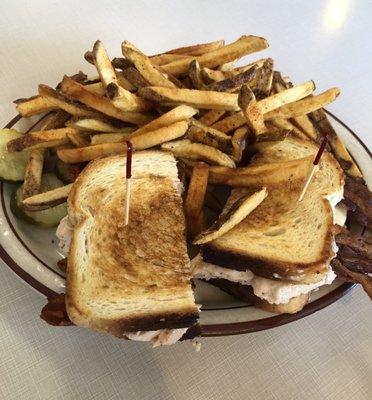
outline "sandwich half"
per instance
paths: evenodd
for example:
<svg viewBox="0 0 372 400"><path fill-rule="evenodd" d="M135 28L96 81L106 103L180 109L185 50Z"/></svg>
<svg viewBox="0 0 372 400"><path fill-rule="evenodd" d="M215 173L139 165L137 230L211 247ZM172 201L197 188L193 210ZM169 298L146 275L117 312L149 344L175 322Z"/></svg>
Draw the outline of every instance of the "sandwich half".
<svg viewBox="0 0 372 400"><path fill-rule="evenodd" d="M75 182L68 199L68 215L58 230L58 235L68 249L66 304L68 316L74 324L134 340L152 341L154 345L171 344L179 339L196 323L199 312L190 282L191 272L185 236L185 223L182 206L181 193L182 186L178 178L176 163L173 155L159 151L144 151L133 154L132 166L130 215L129 225L124 226L124 210L126 157L116 156L99 159L90 163Z"/></svg>
<svg viewBox="0 0 372 400"><path fill-rule="evenodd" d="M207 280L229 293L245 301L252 302L267 310L280 313L292 313L301 310L308 301L311 292L323 285L330 284L336 277L330 266L330 262L336 255L337 249L334 238L334 209L343 196L344 180L342 170L330 153L324 152L318 169L302 201L297 201L303 185L302 181L289 181L285 184L267 186L268 196L246 218L224 235L202 246L200 255L193 260L193 271L194 277ZM258 151L252 161L252 166L279 161L292 160L316 154L318 148L315 144L295 138L290 137L278 142L264 142L257 145ZM256 188L240 188L233 190L225 206L224 213L240 198Z"/></svg>

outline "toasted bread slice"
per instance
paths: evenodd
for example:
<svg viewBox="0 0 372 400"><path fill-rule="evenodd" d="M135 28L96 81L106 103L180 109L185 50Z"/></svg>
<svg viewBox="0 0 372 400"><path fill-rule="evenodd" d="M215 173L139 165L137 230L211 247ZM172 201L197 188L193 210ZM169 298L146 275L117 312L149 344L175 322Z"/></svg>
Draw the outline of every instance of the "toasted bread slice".
<svg viewBox="0 0 372 400"><path fill-rule="evenodd" d="M337 162L329 153L324 153L319 168L302 201L298 201L303 182L292 182L287 185L273 185L268 188L269 195L251 214L227 233L202 247L203 261L238 270L250 270L256 275L274 279L290 280L303 283L313 283L321 281L328 271L330 261L335 255L333 247L334 240L332 207L326 197L336 193L342 193L343 185L343 173ZM317 153L317 146L309 142L298 139L289 138L279 142L265 143L253 160L253 164L266 163L276 160L293 159ZM225 207L228 208L242 196L246 194L246 189L234 189Z"/></svg>
<svg viewBox="0 0 372 400"><path fill-rule="evenodd" d="M116 336L123 336L129 332L190 327L195 323L198 313L190 283L190 262L187 252L185 236L185 224L175 158L170 154L158 151L146 151L133 154L130 218L129 225L124 226L125 174L126 157L114 156L97 160L89 164L75 182L68 199L68 217L74 227L68 259L66 304L68 315L74 324L110 333Z"/></svg>
<svg viewBox="0 0 372 400"><path fill-rule="evenodd" d="M302 294L289 300L289 302L282 304L272 304L258 297L254 294L251 286L229 281L224 279L212 279L207 282L219 288L225 292L242 301L255 306L269 312L280 314L293 314L302 310L304 306L308 303L310 296L309 294Z"/></svg>

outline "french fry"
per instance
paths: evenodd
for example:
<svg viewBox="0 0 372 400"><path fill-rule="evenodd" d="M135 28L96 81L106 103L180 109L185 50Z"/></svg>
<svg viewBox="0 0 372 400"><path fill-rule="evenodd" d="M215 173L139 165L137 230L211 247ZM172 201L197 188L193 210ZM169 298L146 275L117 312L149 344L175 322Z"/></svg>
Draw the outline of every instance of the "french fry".
<svg viewBox="0 0 372 400"><path fill-rule="evenodd" d="M250 167L230 169L232 168L210 166L209 183L227 185L235 187L258 187L274 185L278 185L295 181L303 181L306 179L312 163L313 157L311 156L304 158L295 160L280 162L275 162L268 164L249 166Z"/></svg>
<svg viewBox="0 0 372 400"><path fill-rule="evenodd" d="M145 87L150 86L148 81L145 80L145 79L136 68L132 67L130 67L122 71L122 74L125 79L137 90L142 87Z"/></svg>
<svg viewBox="0 0 372 400"><path fill-rule="evenodd" d="M126 152L126 143L105 143L96 145L79 148L69 149L62 149L57 151L58 158L67 163L74 163L90 161L97 158L108 156L108 155L119 154ZM188 128L188 122L184 121L180 121L171 125L152 131L143 133L134 137L129 137L134 150L142 150L159 145L165 142L176 139L184 135Z"/></svg>
<svg viewBox="0 0 372 400"><path fill-rule="evenodd" d="M211 110L207 112L201 117L197 120L205 125L210 126L215 123L226 113L225 111L217 110Z"/></svg>
<svg viewBox="0 0 372 400"><path fill-rule="evenodd" d="M40 189L41 181L44 159L45 152L43 148L37 149L31 151L29 157L26 167L25 172L24 182L22 188L23 198L25 199L38 193Z"/></svg>
<svg viewBox="0 0 372 400"><path fill-rule="evenodd" d="M259 101L258 103L261 113L265 114L282 106L296 101L308 96L314 91L315 85L313 81L308 81L300 85L295 86L286 90L268 97Z"/></svg>
<svg viewBox="0 0 372 400"><path fill-rule="evenodd" d="M70 164L78 163L83 162L87 162L95 159L117 154L124 154L126 151L126 144L122 143L104 143L80 148L66 149L61 149L57 150L57 154L60 159L64 162Z"/></svg>
<svg viewBox="0 0 372 400"><path fill-rule="evenodd" d="M80 117L99 117L101 114L94 110L85 106L86 105L76 103L72 101L68 98L55 90L45 85L39 85L39 94L45 98L57 108L61 109L72 115ZM81 84L76 83L77 85Z"/></svg>
<svg viewBox="0 0 372 400"><path fill-rule="evenodd" d="M119 84L111 82L106 89L106 95L111 101L114 106L120 110L127 112L140 111L145 111L151 108L150 103L118 85Z"/></svg>
<svg viewBox="0 0 372 400"><path fill-rule="evenodd" d="M24 182L22 186L23 198L24 199L37 194L40 190L43 167L45 155L45 149L39 148L31 151L25 170ZM59 110L48 117L42 126L41 130L57 129L63 126L70 117L67 113L62 110Z"/></svg>
<svg viewBox="0 0 372 400"><path fill-rule="evenodd" d="M111 83L119 84L118 82L115 70L111 63L111 62L106 50L103 45L101 41L97 40L94 45L92 53L93 59L95 65L101 81L105 89Z"/></svg>
<svg viewBox="0 0 372 400"><path fill-rule="evenodd" d="M58 205L64 203L67 199L70 191L72 187L72 183L64 186L42 193L29 197L22 202L23 208L27 211L38 211L47 209Z"/></svg>
<svg viewBox="0 0 372 400"><path fill-rule="evenodd" d="M254 66L257 66L255 67L260 68L265 65L265 63L269 62L273 62L274 61L270 58L263 58L253 62L240 67L237 67L229 71L224 71L226 72L225 75L227 77L231 77L235 75L239 74L246 71Z"/></svg>
<svg viewBox="0 0 372 400"><path fill-rule="evenodd" d="M226 44L224 40L217 40L219 41L215 41L207 43L199 44L173 49L159 55L169 54L176 55L181 55L198 56L212 51L222 47ZM151 58L155 57L157 56L153 56Z"/></svg>
<svg viewBox="0 0 372 400"><path fill-rule="evenodd" d="M341 139L337 135L337 134L330 123L324 110L320 109L315 111L310 114L316 125L318 129L323 135L328 134L329 138L329 143L333 152L336 158L347 175L357 177L362 177L362 174L355 162L344 145Z"/></svg>
<svg viewBox="0 0 372 400"><path fill-rule="evenodd" d="M181 105L171 110L138 129L130 136L132 138L140 135L144 133L156 130L164 127L169 126L177 122L188 120L196 114L198 113L198 109L185 105Z"/></svg>
<svg viewBox="0 0 372 400"><path fill-rule="evenodd" d="M221 81L226 79L227 78L227 74L225 74L225 72L217 70L213 70L205 67L201 69L201 75L202 79L206 81L206 83L212 83Z"/></svg>
<svg viewBox="0 0 372 400"><path fill-rule="evenodd" d="M152 86L152 87L141 88L138 93L140 96L152 101L169 104L185 104L199 108L236 111L239 109L237 102L237 94L198 90L179 88L172 88L156 87Z"/></svg>
<svg viewBox="0 0 372 400"><path fill-rule="evenodd" d="M250 195L243 196L235 202L226 210L222 212L217 221L214 222L212 226L205 231L199 234L197 238L193 242L193 244L202 244L207 243L218 238L225 234L242 221L256 208L257 208L268 195L267 188L265 187L258 191L257 191Z"/></svg>
<svg viewBox="0 0 372 400"><path fill-rule="evenodd" d="M42 96L34 96L27 99L20 99L15 101L17 110L20 115L24 117L27 117L54 110L59 108L57 106L47 98Z"/></svg>
<svg viewBox="0 0 372 400"><path fill-rule="evenodd" d="M151 120L151 116L147 114L136 112L128 112L117 109L110 101L109 99L86 90L84 86L76 82L65 76L62 85L62 92L68 95L86 105L104 114L122 121L139 125L143 125ZM81 116L87 116L86 114ZM95 118L97 115L93 115Z"/></svg>
<svg viewBox="0 0 372 400"><path fill-rule="evenodd" d="M177 54L159 54L161 55L151 56L150 59L152 63L153 64L159 66L170 63L177 60L181 60L187 59L191 61L195 58L192 56Z"/></svg>
<svg viewBox="0 0 372 400"><path fill-rule="evenodd" d="M97 83L93 83L85 85L84 84L85 89L93 93L95 93L101 95L105 95L106 91L104 87L101 82L95 82Z"/></svg>
<svg viewBox="0 0 372 400"><path fill-rule="evenodd" d="M288 120L280 118L277 118L270 120L267 125L269 125L269 123L273 124L276 128L284 130L288 130L292 132L294 136L304 140L308 140L309 139L307 135L305 134L300 130L293 124Z"/></svg>
<svg viewBox="0 0 372 400"><path fill-rule="evenodd" d="M218 149L224 152L231 152L232 148L231 137L222 132L210 127L203 124L196 120L191 120L189 131L187 133L187 137L191 140L195 142L199 142Z"/></svg>
<svg viewBox="0 0 372 400"><path fill-rule="evenodd" d="M126 59L122 57L117 57L113 59L112 60L111 62L114 67L114 68L124 70L130 67L133 67L133 63Z"/></svg>
<svg viewBox="0 0 372 400"><path fill-rule="evenodd" d="M93 145L105 143L115 143L124 142L124 141L129 139L130 135L131 134L123 133L102 133L100 134L96 134L91 136L91 145Z"/></svg>
<svg viewBox="0 0 372 400"><path fill-rule="evenodd" d="M227 155L221 151L213 147L198 143L193 143L187 139L180 140L167 143L164 143L161 147L163 150L172 152L176 157L184 158L194 160L199 160L204 161L213 165L217 165L235 168L235 164L233 160Z"/></svg>
<svg viewBox="0 0 372 400"><path fill-rule="evenodd" d="M207 189L209 169L208 165L202 162L197 162L194 166L184 206L186 219L188 236L192 238L201 232L204 228L204 223L203 208Z"/></svg>
<svg viewBox="0 0 372 400"><path fill-rule="evenodd" d="M87 138L84 137L81 133L77 131L78 132L68 132L67 135L68 138L72 144L76 147L85 147L89 145L90 143Z"/></svg>
<svg viewBox="0 0 372 400"><path fill-rule="evenodd" d="M230 44L196 57L196 59L199 63L201 67L213 68L257 51L263 50L268 47L267 41L262 38L254 36L243 36L236 41ZM177 76L183 73L186 73L189 64L188 60L180 60L164 65L161 67L164 72Z"/></svg>
<svg viewBox="0 0 372 400"><path fill-rule="evenodd" d="M90 131L103 132L107 133L108 132L113 133L111 132L132 133L137 129L134 127L120 127L120 125L116 123L114 125L110 120L91 118L73 118L67 122L66 125L73 128L77 129L81 131Z"/></svg>
<svg viewBox="0 0 372 400"><path fill-rule="evenodd" d="M267 127L265 126L264 119L263 115L253 92L247 85L243 85L240 90L238 99L238 103L246 119L246 121L250 129L255 133L256 137L263 134L267 132Z"/></svg>
<svg viewBox="0 0 372 400"><path fill-rule="evenodd" d="M151 86L160 86L173 88L176 87L157 67L153 65L148 57L141 52L136 50L129 42L126 41L122 43L122 51L123 55L133 63L136 68L144 78Z"/></svg>
<svg viewBox="0 0 372 400"><path fill-rule="evenodd" d="M291 123L297 128L307 135L311 140L317 141L319 137L319 133L316 129L313 123L312 123L307 115L302 115L300 116L291 118ZM276 92L281 92L293 86L291 83L286 82L278 71L275 71L273 75L273 85Z"/></svg>
<svg viewBox="0 0 372 400"><path fill-rule="evenodd" d="M236 59L230 62L225 63L218 66L217 69L223 72L225 72L233 70L237 61L239 61Z"/></svg>
<svg viewBox="0 0 372 400"><path fill-rule="evenodd" d="M194 88L199 90L206 89L206 86L201 75L201 72L199 64L196 60L192 60L189 66L188 75L192 83Z"/></svg>
<svg viewBox="0 0 372 400"><path fill-rule="evenodd" d="M233 114L213 124L212 127L222 132L226 133L236 129L246 124L246 120L244 115L242 111L237 113Z"/></svg>
<svg viewBox="0 0 372 400"><path fill-rule="evenodd" d="M254 79L257 73L257 69L255 66L250 69L232 77L213 83L208 86L208 90L220 92L235 92L241 88L244 83L250 86L250 84Z"/></svg>
<svg viewBox="0 0 372 400"><path fill-rule="evenodd" d="M266 97L270 94L272 86L273 78L273 61L270 57L263 62L262 67L259 67L256 74L251 81L247 83L248 85L255 95L257 99L261 99Z"/></svg>
<svg viewBox="0 0 372 400"><path fill-rule="evenodd" d="M283 118L285 119L292 118L313 112L332 102L337 98L340 93L338 88L332 88L318 95L309 97L289 104L286 104L269 112L265 114L265 119L278 118ZM280 94L285 92L281 92Z"/></svg>
<svg viewBox="0 0 372 400"><path fill-rule="evenodd" d="M248 127L244 126L241 127L236 129L234 133L231 138L232 150L232 157L235 162L238 163L241 161L244 149L246 148L248 135L249 133Z"/></svg>
<svg viewBox="0 0 372 400"><path fill-rule="evenodd" d="M22 136L16 139L9 141L7 145L8 152L18 152L27 149L47 148L59 146L68 143L69 141L67 134L72 133L77 133L78 131L72 128L62 128L58 129L55 129L40 131L33 132Z"/></svg>

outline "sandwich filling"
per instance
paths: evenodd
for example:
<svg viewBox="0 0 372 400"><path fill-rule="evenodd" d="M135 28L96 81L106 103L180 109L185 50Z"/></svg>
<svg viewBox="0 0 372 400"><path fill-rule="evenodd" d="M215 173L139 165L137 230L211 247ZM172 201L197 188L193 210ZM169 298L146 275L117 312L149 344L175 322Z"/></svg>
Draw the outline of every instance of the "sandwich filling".
<svg viewBox="0 0 372 400"><path fill-rule="evenodd" d="M280 280L273 280L266 278L260 277L254 274L248 269L244 271L238 271L233 269L227 268L204 262L201 256L199 255L192 260L193 274L194 278L207 280L219 278L242 284L251 286L255 295L271 304L287 304L292 298L300 296L302 294L306 294L324 285L328 285L332 283L336 277L335 273L329 267L327 274L321 281L311 284L298 284Z"/></svg>

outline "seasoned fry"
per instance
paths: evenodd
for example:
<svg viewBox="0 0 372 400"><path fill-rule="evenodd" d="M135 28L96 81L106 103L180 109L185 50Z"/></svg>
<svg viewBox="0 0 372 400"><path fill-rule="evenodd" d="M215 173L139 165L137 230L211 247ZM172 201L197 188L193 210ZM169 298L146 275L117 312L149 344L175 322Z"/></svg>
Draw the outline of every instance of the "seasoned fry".
<svg viewBox="0 0 372 400"><path fill-rule="evenodd" d="M289 103L291 103L310 95L315 89L315 85L313 81L308 81L300 85L295 86L286 90L268 97L259 101L258 104L260 109L263 114L269 113L269 112Z"/></svg>
<svg viewBox="0 0 372 400"><path fill-rule="evenodd" d="M78 132L68 132L67 135L68 138L72 144L76 147L85 147L89 145L90 143L87 138L82 135L81 134L81 133L77 131Z"/></svg>
<svg viewBox="0 0 372 400"><path fill-rule="evenodd" d="M212 42L194 45L182 47L170 50L161 54L170 54L183 55L198 56L212 51L222 47L226 44L224 40L217 40L219 41L214 41ZM151 57L155 57L157 56L153 56Z"/></svg>
<svg viewBox="0 0 372 400"><path fill-rule="evenodd" d="M198 60L193 60L190 64L189 66L188 75L192 83L194 88L199 90L206 89L206 86L201 75L200 64L196 61Z"/></svg>
<svg viewBox="0 0 372 400"><path fill-rule="evenodd" d="M23 199L25 199L38 193L39 193L41 182L45 152L45 149L39 148L31 151L26 167L23 185L22 184ZM71 116L62 110L59 110L48 117L42 126L40 130L45 130L56 129L62 127L69 118Z"/></svg>
<svg viewBox="0 0 372 400"><path fill-rule="evenodd" d="M152 63L153 64L159 66L170 63L177 60L183 60L187 59L191 61L196 57L186 55L176 54L159 54L161 55L151 56L150 59Z"/></svg>
<svg viewBox="0 0 372 400"><path fill-rule="evenodd" d="M262 65L258 70L255 76L251 81L247 83L248 85L255 95L257 99L261 99L267 97L270 93L272 88L273 76L273 61L270 57L264 61Z"/></svg>
<svg viewBox="0 0 372 400"><path fill-rule="evenodd" d="M208 90L220 92L235 92L241 88L244 83L250 86L250 82L253 82L257 73L257 69L255 66L242 73L226 79L213 83L208 86Z"/></svg>
<svg viewBox="0 0 372 400"><path fill-rule="evenodd" d="M131 134L125 133L103 133L101 134L92 135L91 138L91 145L93 145L105 143L115 143L124 142L124 141L129 139L130 135Z"/></svg>
<svg viewBox="0 0 372 400"><path fill-rule="evenodd" d="M105 95L106 91L102 83L100 82L95 82L97 83L93 83L85 85L84 86L86 89L87 90L93 93L95 93L101 95Z"/></svg>
<svg viewBox="0 0 372 400"><path fill-rule="evenodd" d="M201 69L201 75L202 79L206 81L206 83L212 83L221 81L226 79L227 78L227 74L224 72L217 70L213 70L205 67Z"/></svg>
<svg viewBox="0 0 372 400"><path fill-rule="evenodd" d="M111 121L103 119L87 118L73 118L67 122L66 125L73 128L83 131L109 132L131 133L135 131L135 127L120 127L120 125L115 122L115 126Z"/></svg>
<svg viewBox="0 0 372 400"><path fill-rule="evenodd" d="M128 68L133 67L133 63L126 59L122 57L115 57L111 62L114 67L114 68L124 70Z"/></svg>
<svg viewBox="0 0 372 400"><path fill-rule="evenodd" d="M233 160L227 155L221 151L213 147L198 143L193 143L187 139L165 143L160 147L164 150L172 152L176 157L179 157L194 160L200 160L205 161L213 165L217 165L235 168L235 164Z"/></svg>
<svg viewBox="0 0 372 400"><path fill-rule="evenodd" d="M230 71L224 71L226 72L225 75L227 77L231 77L235 75L239 74L246 71L252 67L255 66L258 68L260 68L266 64L264 63L273 63L273 60L270 58L262 58L246 65L239 67L237 67Z"/></svg>
<svg viewBox="0 0 372 400"><path fill-rule="evenodd" d="M196 57L196 59L199 63L201 67L213 68L241 57L257 51L263 50L268 47L267 41L263 38L249 35L251 36L243 36L236 41L230 44ZM172 74L176 76L186 72L189 64L188 60L180 60L164 65L161 67L164 72Z"/></svg>
<svg viewBox="0 0 372 400"><path fill-rule="evenodd" d="M61 128L59 129L52 129L50 130L38 131L23 135L23 136L16 139L12 140L7 144L7 148L9 152L17 152L30 148L28 149L46 148L58 146L68 143L69 141L67 134L70 133L77 133L78 131L72 128Z"/></svg>
<svg viewBox="0 0 372 400"><path fill-rule="evenodd" d="M114 154L120 154L126 152L126 143L106 143L86 147L71 149L62 149L57 151L58 158L67 163L75 163L89 161L98 158ZM129 137L134 150L142 150L182 137L186 132L188 128L188 123L185 121L181 121L153 131L143 133L134 137Z"/></svg>
<svg viewBox="0 0 372 400"><path fill-rule="evenodd" d="M84 86L76 82L65 76L62 85L62 92L70 96L84 104L89 106L96 110L100 111L102 113L125 122L130 122L134 124L142 125L150 121L151 116L147 114L136 112L128 112L120 110L113 106L107 98L87 91ZM94 118L97 115L93 115Z"/></svg>
<svg viewBox="0 0 372 400"><path fill-rule="evenodd" d="M307 115L302 115L295 117L291 118L291 123L297 128L303 132L307 136L312 140L317 141L319 136L319 132L317 132L316 128ZM278 71L275 71L273 75L273 85L276 92L281 92L293 86L292 83L286 82Z"/></svg>
<svg viewBox="0 0 372 400"><path fill-rule="evenodd" d="M231 205L231 207L224 211L222 213L212 226L200 234L198 236L192 243L198 245L206 243L216 239L224 235L243 220L267 197L268 193L266 187L265 187L260 190L250 195L244 196Z"/></svg>
<svg viewBox="0 0 372 400"><path fill-rule="evenodd" d="M294 102L295 103L286 104L269 112L265 114L265 119L278 118L282 118L286 119L295 117L310 113L319 109L333 101L337 98L340 93L339 88L332 88L318 95L310 97ZM281 92L280 94L285 92Z"/></svg>
<svg viewBox="0 0 372 400"><path fill-rule="evenodd" d="M26 167L25 173L24 182L22 186L23 198L25 199L38 193L40 189L42 172L43 168L44 158L45 153L44 149L40 148L31 151Z"/></svg>
<svg viewBox="0 0 372 400"><path fill-rule="evenodd" d="M204 124L205 125L210 126L215 123L226 113L225 111L217 110L211 110L207 112L203 115L203 116L199 118L199 122Z"/></svg>
<svg viewBox="0 0 372 400"><path fill-rule="evenodd" d="M42 97L46 98L49 102L54 104L54 106L63 110L72 115L80 117L99 117L101 114L94 110L82 104L77 103L72 101L55 90L45 85L39 85L39 93ZM78 85L80 84L70 80Z"/></svg>
<svg viewBox="0 0 372 400"><path fill-rule="evenodd" d="M341 139L337 135L337 134L330 123L324 110L320 109L311 113L311 117L314 121L318 129L323 135L326 133L329 135L329 142L334 155L347 175L357 177L362 177L362 174L355 162L344 145Z"/></svg>
<svg viewBox="0 0 372 400"><path fill-rule="evenodd" d="M117 83L110 83L106 89L106 95L111 101L114 106L120 110L127 112L130 111L145 111L151 108L150 103L118 85Z"/></svg>
<svg viewBox="0 0 372 400"><path fill-rule="evenodd" d="M210 167L209 183L227 185L235 187L258 187L274 185L278 185L298 180L305 181L312 163L313 156L310 156L305 158L295 160L280 162L275 162L268 164L233 169L224 167Z"/></svg>
<svg viewBox="0 0 372 400"><path fill-rule="evenodd" d="M202 162L197 162L194 166L185 202L185 212L188 236L192 238L201 232L204 228L204 224L203 207L205 199L208 181L209 166Z"/></svg>
<svg viewBox="0 0 372 400"><path fill-rule="evenodd" d="M239 105L242 110L249 128L255 133L256 137L263 134L267 132L267 127L265 126L264 119L263 115L253 92L247 85L243 85L239 93L238 102Z"/></svg>
<svg viewBox="0 0 372 400"><path fill-rule="evenodd" d="M47 98L42 96L34 96L27 99L20 99L15 101L18 113L24 117L28 117L53 110L58 109L58 106Z"/></svg>
<svg viewBox="0 0 372 400"><path fill-rule="evenodd" d="M189 106L183 105L179 105L181 106L176 107L170 111L153 120L149 123L143 126L131 134L131 138L135 137L144 133L156 130L163 127L169 126L177 122L188 120L195 115L198 111L197 109Z"/></svg>
<svg viewBox="0 0 372 400"><path fill-rule="evenodd" d="M239 61L236 59L234 60L220 65L217 69L223 72L225 72L233 70L237 61Z"/></svg>
<svg viewBox="0 0 372 400"><path fill-rule="evenodd" d="M300 130L288 120L280 118L277 118L270 120L267 124L268 127L270 123L273 125L277 128L283 130L288 130L292 132L294 136L304 140L308 140L309 138Z"/></svg>
<svg viewBox="0 0 372 400"><path fill-rule="evenodd" d="M94 65L95 65L101 81L105 89L111 83L119 84L118 83L114 67L112 65L109 57L106 50L103 45L101 41L97 40L94 45L92 53Z"/></svg>
<svg viewBox="0 0 372 400"><path fill-rule="evenodd" d="M22 201L23 206L26 211L38 211L47 209L56 206L65 202L68 197L70 191L72 187L72 184L66 185L43 193L37 194Z"/></svg>
<svg viewBox="0 0 372 400"><path fill-rule="evenodd" d="M141 88L138 93L140 96L152 101L169 104L185 104L199 108L237 111L239 108L237 102L237 94L197 90L190 89L155 87L151 87Z"/></svg>
<svg viewBox="0 0 372 400"><path fill-rule="evenodd" d="M143 77L137 69L133 67L130 67L122 71L122 74L125 79L137 90L142 87L150 86L148 81Z"/></svg>
<svg viewBox="0 0 372 400"><path fill-rule="evenodd" d="M207 126L203 124L196 120L191 120L191 125L187 134L188 138L193 141L202 143L212 147L214 147L224 152L231 152L232 148L231 137L222 132L215 129Z"/></svg>
<svg viewBox="0 0 372 400"><path fill-rule="evenodd" d="M238 112L223 119L213 124L212 127L222 132L226 133L236 129L240 127L245 124L246 124L246 120L244 115L243 112Z"/></svg>
<svg viewBox="0 0 372 400"><path fill-rule="evenodd" d="M232 150L232 157L235 162L238 163L241 161L244 149L246 148L248 135L249 133L248 127L244 126L235 130L234 134L231 138Z"/></svg>
<svg viewBox="0 0 372 400"><path fill-rule="evenodd" d="M123 55L133 63L136 68L147 82L149 82L150 86L157 86L168 87L172 88L176 87L157 67L153 65L148 57L141 52L136 50L129 42L126 41L122 43L122 51Z"/></svg>

